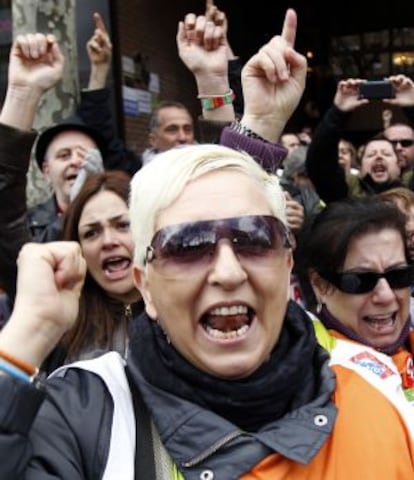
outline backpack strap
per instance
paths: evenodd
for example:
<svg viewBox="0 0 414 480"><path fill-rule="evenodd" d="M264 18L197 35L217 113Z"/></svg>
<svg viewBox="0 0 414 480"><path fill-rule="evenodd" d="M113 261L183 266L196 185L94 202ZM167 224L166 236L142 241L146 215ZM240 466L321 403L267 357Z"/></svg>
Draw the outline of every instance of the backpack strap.
<svg viewBox="0 0 414 480"><path fill-rule="evenodd" d="M136 421L136 437L135 460L135 480L152 480L156 479L156 472L154 456L154 449L150 415L140 392L132 378L127 365L125 369L126 376L131 392Z"/></svg>

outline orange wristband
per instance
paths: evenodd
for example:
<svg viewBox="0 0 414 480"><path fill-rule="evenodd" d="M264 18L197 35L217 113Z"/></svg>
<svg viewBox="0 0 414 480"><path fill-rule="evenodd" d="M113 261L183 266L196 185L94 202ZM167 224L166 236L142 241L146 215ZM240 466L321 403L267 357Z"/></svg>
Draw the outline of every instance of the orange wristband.
<svg viewBox="0 0 414 480"><path fill-rule="evenodd" d="M31 364L27 362L20 360L4 351L0 350L0 358L2 358L14 366L26 373L30 376L35 376L38 372L38 368Z"/></svg>

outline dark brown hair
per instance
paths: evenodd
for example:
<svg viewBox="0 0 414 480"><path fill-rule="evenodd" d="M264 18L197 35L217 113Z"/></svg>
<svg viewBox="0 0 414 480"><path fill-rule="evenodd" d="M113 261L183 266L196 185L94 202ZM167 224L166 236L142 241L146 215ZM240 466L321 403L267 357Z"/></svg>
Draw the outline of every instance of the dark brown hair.
<svg viewBox="0 0 414 480"><path fill-rule="evenodd" d="M85 349L92 345L97 348L113 347L113 338L117 322L124 318L123 314L123 307L120 302L110 298L105 291L96 282L88 272L80 295L78 316L75 326L62 337L62 344L69 358L75 358ZM110 171L90 175L77 196L72 202L65 213L62 240L79 241L78 229L79 221L86 203L95 195L101 191L108 191L113 192L128 203L130 177L122 171Z"/></svg>
<svg viewBox="0 0 414 480"><path fill-rule="evenodd" d="M405 257L408 262L409 258L405 237L405 216L393 203L384 201L375 196L358 199L349 199L328 204L321 213L306 222L298 247L300 260L300 267L304 272L315 271L330 271L335 272L340 271L343 266L350 245L352 241L364 235L379 232L384 229L392 229L399 233L405 247Z"/></svg>

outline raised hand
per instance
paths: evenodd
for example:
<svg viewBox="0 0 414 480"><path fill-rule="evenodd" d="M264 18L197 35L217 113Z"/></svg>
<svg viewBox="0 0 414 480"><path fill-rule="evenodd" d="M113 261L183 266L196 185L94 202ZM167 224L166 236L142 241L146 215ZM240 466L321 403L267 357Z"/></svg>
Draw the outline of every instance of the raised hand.
<svg viewBox="0 0 414 480"><path fill-rule="evenodd" d="M79 297L86 270L86 262L82 256L79 244L75 242L53 242L43 244L31 243L25 244L18 257L18 268L17 291L13 312L8 322L0 333L0 349L11 353L18 358L35 365L40 365L65 332L72 327L77 317Z"/></svg>
<svg viewBox="0 0 414 480"><path fill-rule="evenodd" d="M19 129L28 130L32 128L35 115L42 95L54 86L61 80L63 74L64 58L53 34L46 35L39 33L18 36L11 47L8 74L8 86L5 99L0 117L0 122Z"/></svg>
<svg viewBox="0 0 414 480"><path fill-rule="evenodd" d="M197 16L191 13L186 15L184 21L179 22L176 40L179 55L182 61L193 74L195 78L199 95L208 97L226 94L230 91L228 76L228 59L226 46L224 42L223 31L222 27L215 25L212 21L208 21L204 15ZM232 104L228 104L216 109L210 110L203 110L203 116L205 119L221 121L230 121L234 119L234 110Z"/></svg>
<svg viewBox="0 0 414 480"><path fill-rule="evenodd" d="M18 36L12 46L10 54L8 77L9 88L19 88L26 89L30 88L40 95L54 86L57 82L61 80L63 74L64 58L57 43L54 35L46 35L39 33Z"/></svg>
<svg viewBox="0 0 414 480"><path fill-rule="evenodd" d="M110 65L112 57L112 44L110 38L103 20L99 13L94 13L93 17L95 25L95 29L93 35L88 41L86 46L88 54L91 64L105 64Z"/></svg>
<svg viewBox="0 0 414 480"><path fill-rule="evenodd" d="M402 74L391 76L387 78L393 85L395 94L395 98L391 99L384 99L383 102L389 104L393 105L397 105L401 107L409 107L414 106L414 83L412 79Z"/></svg>
<svg viewBox="0 0 414 480"><path fill-rule="evenodd" d="M210 79L215 77L221 81L227 77L227 59L226 48L224 44L223 30L221 26L217 26L211 21L207 20L204 15L197 16L192 13L186 15L184 21L179 21L177 36L177 45L180 58L187 67L195 76L196 80L207 75Z"/></svg>
<svg viewBox="0 0 414 480"><path fill-rule="evenodd" d="M288 8L285 18L281 35L275 36L265 45L247 62L242 71L242 82L245 105L242 123L253 130L267 140L274 142L278 140L283 129L299 103L305 87L307 68L306 58L294 49L297 26L297 17L294 10Z"/></svg>
<svg viewBox="0 0 414 480"><path fill-rule="evenodd" d="M95 29L93 35L87 42L86 47L91 66L90 76L88 85L88 89L100 89L105 87L108 74L110 70L112 58L112 45L108 31L100 14L95 11L93 18L95 25Z"/></svg>
<svg viewBox="0 0 414 480"><path fill-rule="evenodd" d="M352 111L361 106L369 103L368 99L359 99L359 92L360 86L366 81L358 78L349 78L349 79L338 81L337 88L333 102L336 107L342 111L347 112Z"/></svg>

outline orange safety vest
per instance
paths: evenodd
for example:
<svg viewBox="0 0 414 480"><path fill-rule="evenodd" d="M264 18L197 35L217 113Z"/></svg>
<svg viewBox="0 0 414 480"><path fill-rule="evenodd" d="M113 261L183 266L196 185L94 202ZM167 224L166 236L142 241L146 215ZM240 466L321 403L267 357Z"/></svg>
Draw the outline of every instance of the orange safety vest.
<svg viewBox="0 0 414 480"><path fill-rule="evenodd" d="M384 396L384 395L355 372L340 365L332 365L337 377L337 386L334 396L334 401L338 408L338 414L333 431L329 439L309 464L305 465L296 463L278 454L272 454L257 465L248 473L242 476L242 480L403 480L414 479L414 443L400 415Z"/></svg>

